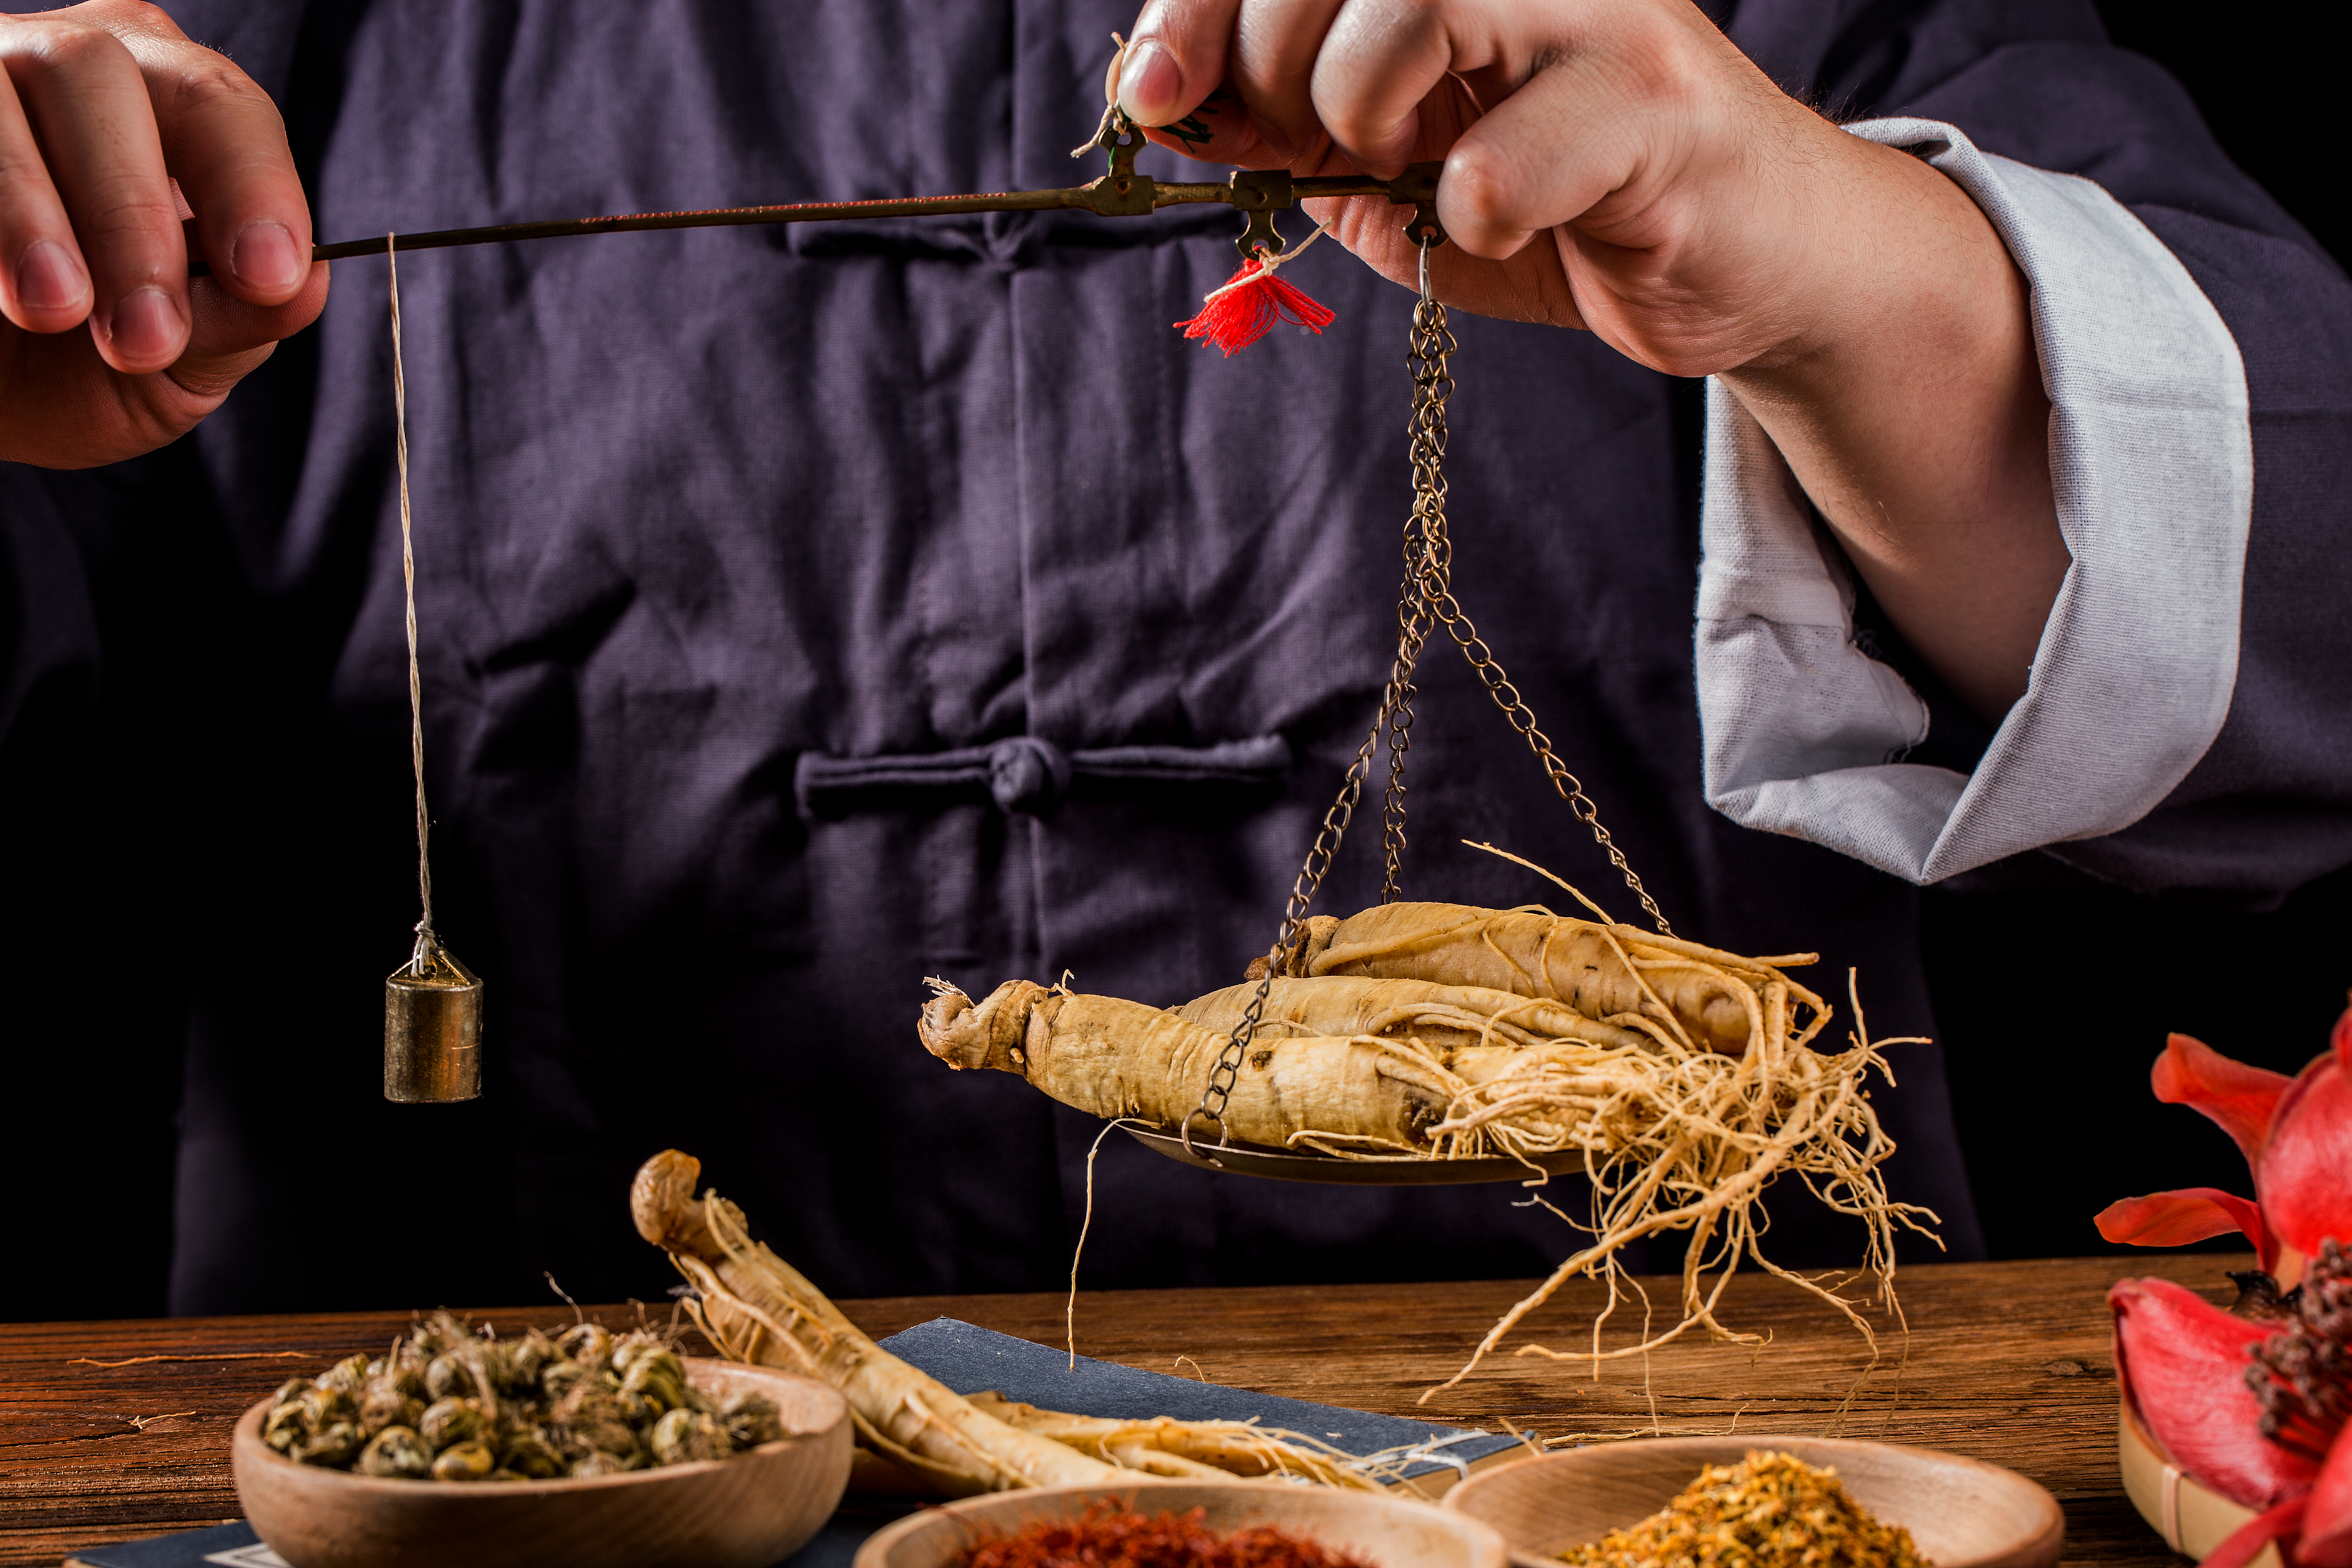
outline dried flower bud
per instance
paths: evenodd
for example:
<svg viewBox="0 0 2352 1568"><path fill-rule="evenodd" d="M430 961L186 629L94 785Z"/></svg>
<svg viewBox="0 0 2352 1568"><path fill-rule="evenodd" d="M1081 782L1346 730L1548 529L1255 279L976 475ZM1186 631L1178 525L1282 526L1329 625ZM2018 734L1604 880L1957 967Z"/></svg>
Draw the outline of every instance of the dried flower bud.
<svg viewBox="0 0 2352 1568"><path fill-rule="evenodd" d="M334 1389L356 1400L369 1378L369 1365L366 1356L355 1354L338 1363L316 1380L320 1386Z"/></svg>
<svg viewBox="0 0 2352 1568"><path fill-rule="evenodd" d="M720 1417L732 1443L738 1449L748 1449L780 1439L783 1435L780 1413L772 1399L756 1391L745 1391L726 1401Z"/></svg>
<svg viewBox="0 0 2352 1568"><path fill-rule="evenodd" d="M457 1352L446 1352L436 1356L427 1367L425 1376L426 1395L436 1401L454 1397L461 1397L476 1392L470 1370Z"/></svg>
<svg viewBox="0 0 2352 1568"><path fill-rule="evenodd" d="M434 1456L418 1434L410 1427L395 1426L382 1429L371 1439L360 1456L355 1468L360 1473L379 1478L425 1479L431 1474Z"/></svg>
<svg viewBox="0 0 2352 1568"><path fill-rule="evenodd" d="M290 1457L301 1463L336 1468L347 1467L361 1450L362 1439L357 1426L348 1421L338 1421L323 1428L292 1450Z"/></svg>
<svg viewBox="0 0 2352 1568"><path fill-rule="evenodd" d="M443 1451L432 1461L431 1475L434 1479L446 1481L472 1481L483 1479L496 1468L496 1458L488 1447L478 1440L459 1443Z"/></svg>
<svg viewBox="0 0 2352 1568"><path fill-rule="evenodd" d="M310 1436L310 1427L304 1406L299 1397L274 1406L265 1418L262 1429L263 1439L269 1447L281 1453L289 1453Z"/></svg>
<svg viewBox="0 0 2352 1568"><path fill-rule="evenodd" d="M558 1346L567 1359L601 1371L608 1368L612 1360L613 1337L607 1330L595 1323L582 1323L564 1332L557 1341Z"/></svg>
<svg viewBox="0 0 2352 1568"><path fill-rule="evenodd" d="M656 1465L666 1466L723 1458L732 1451L732 1442L717 1418L681 1408L666 1413L655 1426L651 1445Z"/></svg>
<svg viewBox="0 0 2352 1568"><path fill-rule="evenodd" d="M513 1471L520 1479L552 1479L565 1474L565 1462L551 1444L536 1431L525 1430L509 1436L499 1447L499 1456L502 1468Z"/></svg>
<svg viewBox="0 0 2352 1568"><path fill-rule="evenodd" d="M445 1397L427 1408L415 1426L421 1437L437 1452L451 1446L480 1438L489 1433L494 1423L477 1400Z"/></svg>
<svg viewBox="0 0 2352 1568"><path fill-rule="evenodd" d="M363 1436L371 1439L383 1429L395 1426L415 1428L425 1408L423 1402L403 1392L394 1380L385 1376L369 1384L361 1400L358 1424Z"/></svg>

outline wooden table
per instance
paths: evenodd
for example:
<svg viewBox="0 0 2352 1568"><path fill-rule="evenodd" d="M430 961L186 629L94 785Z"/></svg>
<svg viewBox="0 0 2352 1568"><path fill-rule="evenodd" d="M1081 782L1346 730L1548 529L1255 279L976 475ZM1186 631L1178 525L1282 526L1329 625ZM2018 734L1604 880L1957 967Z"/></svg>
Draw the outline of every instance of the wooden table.
<svg viewBox="0 0 2352 1568"><path fill-rule="evenodd" d="M1613 1363L1599 1380L1541 1359L1503 1356L1423 1405L1415 1398L1445 1377L1522 1287L1507 1283L1087 1293L1078 1300L1078 1349L1089 1355L1277 1394L1496 1429L1504 1422L1545 1437L1656 1429L1671 1434L1829 1432L1927 1445L2007 1464L2049 1487L2066 1507L2069 1562L2178 1565L2122 1496L2115 1462L2116 1395L2105 1289L2124 1273L2163 1275L2229 1300L2223 1268L2253 1267L2247 1258L2153 1253L2141 1257L1906 1268L1899 1282L1910 1329L1907 1356L1897 1336L1839 1425L1839 1410L1868 1359L1853 1331L1783 1284L1744 1276L1728 1293L1727 1323L1772 1332L1768 1348L1681 1342L1654 1354L1646 1385L1639 1362ZM0 1325L0 1564L55 1564L74 1548L226 1521L239 1513L226 1459L236 1415L288 1375L322 1369L330 1358L386 1344L408 1322L405 1312ZM1045 1343L1063 1340L1060 1296L1018 1295L878 1300L844 1304L850 1316L877 1337L945 1314ZM1570 1346L1601 1298L1581 1286L1536 1317L1519 1338ZM569 1317L537 1308L479 1313L506 1332ZM632 1308L591 1309L606 1324L635 1322ZM1655 1281L1653 1296L1670 1302L1671 1284ZM302 1356L231 1360L291 1350Z"/></svg>

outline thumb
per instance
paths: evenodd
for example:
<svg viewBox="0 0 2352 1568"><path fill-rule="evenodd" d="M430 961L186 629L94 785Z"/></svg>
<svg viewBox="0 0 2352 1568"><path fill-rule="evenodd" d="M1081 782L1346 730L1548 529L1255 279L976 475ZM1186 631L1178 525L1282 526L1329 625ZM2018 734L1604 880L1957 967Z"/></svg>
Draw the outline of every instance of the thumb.
<svg viewBox="0 0 2352 1568"><path fill-rule="evenodd" d="M199 416L219 404L242 378L268 358L277 342L309 327L321 312L329 291L330 264L317 261L302 287L286 302L273 306L257 305L236 298L210 278L191 280L192 331L188 349L164 373L190 398L205 403Z"/></svg>

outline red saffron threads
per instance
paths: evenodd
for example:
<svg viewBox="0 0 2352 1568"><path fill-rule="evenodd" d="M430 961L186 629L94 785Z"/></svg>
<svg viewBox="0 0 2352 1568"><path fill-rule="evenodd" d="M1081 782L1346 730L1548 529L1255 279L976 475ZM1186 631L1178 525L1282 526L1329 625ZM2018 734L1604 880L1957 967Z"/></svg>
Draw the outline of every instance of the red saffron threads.
<svg viewBox="0 0 2352 1568"><path fill-rule="evenodd" d="M1231 279L1207 300L1196 318L1173 323L1190 340L1205 340L1217 345L1227 357L1263 338L1279 321L1286 321L1318 333L1335 320L1335 313L1280 277L1262 271L1262 259L1253 257L1245 260Z"/></svg>
<svg viewBox="0 0 2352 1568"><path fill-rule="evenodd" d="M1205 1526L1205 1510L1148 1516L1102 1499L1074 1518L1035 1521L1014 1532L984 1538L950 1561L956 1568L1366 1568L1360 1560L1273 1527L1257 1525L1222 1537Z"/></svg>

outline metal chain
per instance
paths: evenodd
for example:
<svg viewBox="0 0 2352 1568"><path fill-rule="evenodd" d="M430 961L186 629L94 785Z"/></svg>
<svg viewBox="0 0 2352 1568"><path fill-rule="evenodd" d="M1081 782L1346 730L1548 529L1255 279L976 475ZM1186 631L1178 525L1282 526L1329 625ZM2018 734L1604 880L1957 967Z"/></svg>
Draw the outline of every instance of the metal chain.
<svg viewBox="0 0 2352 1568"><path fill-rule="evenodd" d="M1429 292L1426 246L1423 250L1422 295L1413 314L1415 517L1422 528L1419 593L1428 614L1443 625L1514 731L1525 739L1552 786L1585 826L1661 932L1672 936L1670 924L1599 818L1596 805L1558 757L1549 740L1450 590L1451 545L1444 509L1446 490L1441 465L1446 444L1445 404L1454 385L1446 364L1456 343L1447 328L1445 308Z"/></svg>
<svg viewBox="0 0 2352 1568"><path fill-rule="evenodd" d="M1662 932L1672 935L1669 924L1598 818L1597 808L1567 768L1450 590L1451 545L1444 509L1445 405L1453 387L1448 357L1457 345L1447 328L1445 309L1432 295L1427 273L1431 241L1424 237L1408 357L1412 374L1412 456L1414 498L1403 548L1405 576L1398 605L1399 646L1371 728L1359 747L1296 881L1257 987L1210 1073L1202 1100L1178 1130L1187 1152L1192 1154L1192 1124L1202 1118L1217 1126L1220 1149L1231 1142L1223 1114L1280 967L1293 946L1362 797L1373 755L1386 739L1390 772L1383 806L1384 904L1399 898L1402 858L1406 845L1404 763L1413 721L1414 671L1433 625L1443 624L1514 730L1526 739L1550 783L1598 843Z"/></svg>
<svg viewBox="0 0 2352 1568"><path fill-rule="evenodd" d="M1223 1114L1261 1019L1275 977L1294 942L1360 803L1376 746L1403 689L1410 686L1411 667L1405 650L1401 647L1373 723L1348 769L1340 791L1325 816L1320 829L1294 885L1276 939L1265 957L1265 973L1211 1071L1200 1105L1185 1118L1179 1133L1188 1153L1192 1152L1191 1133L1193 1121L1203 1117L1217 1125L1219 1148L1231 1142Z"/></svg>

